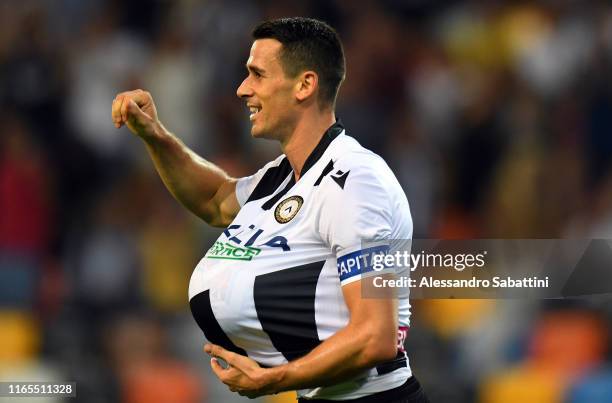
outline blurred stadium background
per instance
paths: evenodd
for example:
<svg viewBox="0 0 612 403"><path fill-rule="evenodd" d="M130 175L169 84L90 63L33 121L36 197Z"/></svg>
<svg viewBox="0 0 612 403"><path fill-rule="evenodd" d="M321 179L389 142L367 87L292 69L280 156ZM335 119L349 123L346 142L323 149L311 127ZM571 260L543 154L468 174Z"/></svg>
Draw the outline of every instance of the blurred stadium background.
<svg viewBox="0 0 612 403"><path fill-rule="evenodd" d="M210 373L201 335L187 308L187 286L190 272L218 234L180 207L163 188L139 140L124 130L115 130L110 117L111 100L118 91L144 87L153 93L162 122L198 152L237 176L251 173L280 152L275 144L249 139L247 110L235 96L250 44L250 29L263 18L297 15L320 17L337 28L344 42L349 70L338 104L338 114L353 136L388 160L410 198L417 238L612 238L612 5L605 1L488 1L440 2L421 0L354 1L200 1L4 0L0 4L0 324L0 378L7 380L76 380L78 402L173 403L246 401L227 391ZM605 295L567 301L415 300L413 322L407 345L413 367L434 403L587 403L612 402L612 374L609 327L612 322L612 299ZM288 395L258 401L290 402Z"/></svg>

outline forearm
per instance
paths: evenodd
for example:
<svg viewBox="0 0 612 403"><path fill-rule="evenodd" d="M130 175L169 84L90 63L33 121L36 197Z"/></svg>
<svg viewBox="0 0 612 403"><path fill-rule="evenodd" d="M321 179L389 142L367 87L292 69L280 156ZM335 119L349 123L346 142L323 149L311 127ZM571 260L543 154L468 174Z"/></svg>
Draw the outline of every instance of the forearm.
<svg viewBox="0 0 612 403"><path fill-rule="evenodd" d="M175 198L191 211L209 223L215 224L220 213L213 202L215 196L221 187L233 179L217 166L197 155L191 150L179 139L168 131L159 123L154 130L155 136L142 137L146 145L147 150L164 184Z"/></svg>
<svg viewBox="0 0 612 403"><path fill-rule="evenodd" d="M392 359L395 353L395 344L393 334L380 337L368 332L349 325L335 334L305 356L282 366L273 368L277 381L271 385L273 389L272 394L283 391L334 385L346 380L350 379L382 362Z"/></svg>

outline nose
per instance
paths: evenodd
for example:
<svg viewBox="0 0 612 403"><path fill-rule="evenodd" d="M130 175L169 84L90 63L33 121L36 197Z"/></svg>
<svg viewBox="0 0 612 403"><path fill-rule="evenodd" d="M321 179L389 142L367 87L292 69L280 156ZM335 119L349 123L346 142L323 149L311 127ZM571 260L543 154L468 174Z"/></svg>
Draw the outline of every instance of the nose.
<svg viewBox="0 0 612 403"><path fill-rule="evenodd" d="M247 82L249 77L245 78L237 89L236 93L239 98L243 98L248 97L252 95L252 90L248 84Z"/></svg>

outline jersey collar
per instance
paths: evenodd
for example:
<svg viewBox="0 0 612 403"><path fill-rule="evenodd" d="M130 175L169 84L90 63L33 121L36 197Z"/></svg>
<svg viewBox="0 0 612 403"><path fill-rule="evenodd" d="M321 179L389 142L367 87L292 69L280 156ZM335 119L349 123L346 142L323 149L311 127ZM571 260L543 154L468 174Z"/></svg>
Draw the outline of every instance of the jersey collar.
<svg viewBox="0 0 612 403"><path fill-rule="evenodd" d="M342 122L338 119L333 125L328 128L317 145L309 156L306 160L299 176L304 176L307 171L318 161L331 143L344 129Z"/></svg>
<svg viewBox="0 0 612 403"><path fill-rule="evenodd" d="M270 210L296 183L294 174L286 156L279 165L280 166L269 169L259 183L247 201L247 202L269 195L279 185L278 181L282 178L286 178L286 175L290 173L290 179L283 189L278 192L260 207L264 210ZM305 162L301 175L302 176L318 161L334 139L345 129L343 125L339 119L326 131L317 145Z"/></svg>

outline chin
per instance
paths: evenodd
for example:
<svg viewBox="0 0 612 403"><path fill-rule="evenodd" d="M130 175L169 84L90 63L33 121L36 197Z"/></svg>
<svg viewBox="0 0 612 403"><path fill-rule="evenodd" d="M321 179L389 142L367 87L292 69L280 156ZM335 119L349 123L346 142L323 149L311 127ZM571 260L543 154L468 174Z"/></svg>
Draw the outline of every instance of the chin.
<svg viewBox="0 0 612 403"><path fill-rule="evenodd" d="M258 129L254 124L251 129L251 136L254 138L262 138L264 139L271 138L269 134L269 133L264 130Z"/></svg>

